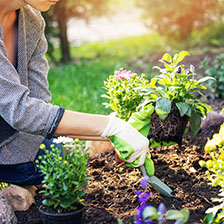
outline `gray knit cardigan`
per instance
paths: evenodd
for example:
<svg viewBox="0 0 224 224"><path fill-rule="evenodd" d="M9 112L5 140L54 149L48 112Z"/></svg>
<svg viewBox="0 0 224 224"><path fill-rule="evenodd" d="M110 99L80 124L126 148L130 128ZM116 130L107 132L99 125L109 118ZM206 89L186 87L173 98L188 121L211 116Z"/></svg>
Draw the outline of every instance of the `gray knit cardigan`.
<svg viewBox="0 0 224 224"><path fill-rule="evenodd" d="M45 55L47 49L47 45L44 33L45 23L40 13L29 6L19 9L18 22L18 55L17 59L18 67L18 73L6 56L6 50L4 45L2 29L0 23L0 119L0 164L15 164L34 161L40 145L44 139L53 133L63 114L64 109L58 106L53 105L49 103L51 99L51 95L48 89L47 75L48 71L48 64Z"/></svg>

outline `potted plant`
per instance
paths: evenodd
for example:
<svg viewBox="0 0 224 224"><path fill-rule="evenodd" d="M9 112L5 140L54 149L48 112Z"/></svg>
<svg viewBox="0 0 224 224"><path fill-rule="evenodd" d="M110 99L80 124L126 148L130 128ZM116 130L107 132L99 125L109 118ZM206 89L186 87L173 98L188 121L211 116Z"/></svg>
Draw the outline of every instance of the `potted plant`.
<svg viewBox="0 0 224 224"><path fill-rule="evenodd" d="M104 83L104 88L107 93L100 96L109 100L109 102L103 103L106 107L111 109L116 112L117 116L125 121L129 121L128 120L134 111L135 112L137 108L144 98L144 93L140 90L136 88L141 85L145 85L149 83L149 82L146 78L145 74L138 75L129 70L123 69L125 68L121 68L115 71L113 75L110 75L108 79ZM115 151L116 162L122 163L123 162Z"/></svg>
<svg viewBox="0 0 224 224"><path fill-rule="evenodd" d="M192 137L196 135L200 128L201 120L204 115L205 117L212 108L200 99L202 97L206 100L205 94L204 96L202 90L207 89L202 83L210 79L215 79L211 77L204 77L199 80L195 79L196 74L193 64L187 69L184 64L178 64L189 54L186 50L179 53L174 55L173 58L169 53L165 53L160 61L164 64L164 68L154 66L159 70L159 74L152 78L150 83L140 87L141 91L145 92L144 96L144 100L140 107L144 107L150 104L154 106L155 110L151 117L150 130L148 136L152 146L159 142L160 146L164 143L175 142L181 145L184 132L187 124L189 123L190 125Z"/></svg>
<svg viewBox="0 0 224 224"><path fill-rule="evenodd" d="M106 90L106 94L101 95L104 98L109 99L109 100L108 104L107 102L103 103L106 107L111 109L116 112L116 115L120 118L126 121L130 118L131 114L136 111L136 109L142 101L144 97L143 93L140 89L136 89L141 85L145 85L149 83L149 82L146 78L145 74L137 75L137 74L125 69L121 68L121 69L115 71L113 75L110 75L108 79L104 82L104 89Z"/></svg>
<svg viewBox="0 0 224 224"><path fill-rule="evenodd" d="M40 192L44 197L42 204L39 208L44 224L58 224L64 223L68 224L73 223L81 223L81 217L84 206L80 197L85 194L84 189L87 185L88 180L86 167L88 160L88 154L83 150L83 146L77 139L67 144L63 144L63 153L57 148L52 143L52 150L50 151L46 150L45 145L41 144L41 149L45 150L46 155L40 156L36 162L37 166L44 175L44 180L41 182L46 186Z"/></svg>
<svg viewBox="0 0 224 224"><path fill-rule="evenodd" d="M201 90L207 89L201 83L214 78L210 77L204 77L199 80L195 79L196 74L194 68L191 64L190 68L186 68L184 64L178 64L189 54L186 50L172 56L166 52L160 61L164 64L164 68L162 68L155 66L159 71L159 75L153 77L150 82L145 77L145 75L139 76L129 71L123 69L116 71L114 75L104 82L107 94L102 96L108 98L110 102L105 105L116 112L117 116L127 121L134 112L143 110L152 106L154 111L148 123L149 127L147 136L150 141L150 146L158 146L177 143L181 145L184 132L188 123L190 123L192 136L195 136L199 130L201 122L201 118L206 115L211 110L210 106L202 102L200 98L201 96L206 99Z"/></svg>

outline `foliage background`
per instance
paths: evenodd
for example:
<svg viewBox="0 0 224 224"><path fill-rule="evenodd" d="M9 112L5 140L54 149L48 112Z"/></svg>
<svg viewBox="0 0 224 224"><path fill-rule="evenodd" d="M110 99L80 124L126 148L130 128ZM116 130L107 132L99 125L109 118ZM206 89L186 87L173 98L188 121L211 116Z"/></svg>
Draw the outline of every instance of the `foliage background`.
<svg viewBox="0 0 224 224"><path fill-rule="evenodd" d="M222 52L224 44L224 38L223 34L224 28L223 13L224 6L223 1L215 0L185 1L181 0L168 2L164 0L125 0L121 1L115 0L63 0L44 15L46 22L46 33L49 44L49 48L47 58L51 64L51 68L49 72L49 79L50 89L52 93L52 103L63 106L68 109L85 112L106 114L111 112L102 105L105 100L100 96L105 92L103 89L103 81L117 69L123 67L138 73L146 73L148 80L156 73L152 68L154 62L153 59L155 55L161 56L164 52L175 53L181 50L188 50L193 55L211 52ZM124 10L137 6L143 8L144 12L142 15L143 21L146 25L150 25L150 33L145 35L122 38L118 40L112 40L104 42L86 43L80 46L71 46L66 35L67 33L67 24L70 18L81 18L87 22L96 17L102 16L114 16L117 11Z"/></svg>

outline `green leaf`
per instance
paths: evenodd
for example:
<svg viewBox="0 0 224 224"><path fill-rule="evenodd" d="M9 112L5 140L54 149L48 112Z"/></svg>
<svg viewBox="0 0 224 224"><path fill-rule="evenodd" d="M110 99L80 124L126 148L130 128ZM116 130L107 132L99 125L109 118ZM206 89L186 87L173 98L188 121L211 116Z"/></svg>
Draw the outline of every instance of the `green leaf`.
<svg viewBox="0 0 224 224"><path fill-rule="evenodd" d="M69 199L65 200L67 199L61 201L60 204L60 206L66 209L67 208L76 202L77 202L78 199L76 195L73 196L72 195Z"/></svg>
<svg viewBox="0 0 224 224"><path fill-rule="evenodd" d="M68 190L68 188L64 182L63 184L63 190L66 191Z"/></svg>
<svg viewBox="0 0 224 224"><path fill-rule="evenodd" d="M161 60L164 61L168 61L166 62L172 63L172 58L170 54L166 53L165 53L162 58Z"/></svg>
<svg viewBox="0 0 224 224"><path fill-rule="evenodd" d="M158 213L156 208L152 206L148 206L144 209L143 214L143 218L146 219L150 217L151 220L153 220L157 219L160 214Z"/></svg>
<svg viewBox="0 0 224 224"><path fill-rule="evenodd" d="M166 215L166 219L171 220L182 220L181 224L183 224L187 222L189 217L189 210L185 209L181 209L183 210L178 211L180 210L169 210Z"/></svg>
<svg viewBox="0 0 224 224"><path fill-rule="evenodd" d="M205 77L204 77L198 80L198 83L201 83L209 80L213 80L216 81L216 79L212 77L207 77L209 76Z"/></svg>
<svg viewBox="0 0 224 224"><path fill-rule="evenodd" d="M191 110L190 106L186 113L187 116L190 117L191 117L192 108Z"/></svg>
<svg viewBox="0 0 224 224"><path fill-rule="evenodd" d="M178 103L176 103L176 105L180 113L181 118L182 117L186 114L187 114L187 112L190 108L189 104L180 102Z"/></svg>
<svg viewBox="0 0 224 224"><path fill-rule="evenodd" d="M212 224L215 217L213 213L210 213L206 215L203 220L206 224Z"/></svg>
<svg viewBox="0 0 224 224"><path fill-rule="evenodd" d="M119 218L117 220L118 224L124 224L122 220Z"/></svg>
<svg viewBox="0 0 224 224"><path fill-rule="evenodd" d="M163 120L167 117L171 110L171 102L168 98L164 97L160 98L159 97L156 101L156 105L155 108L156 112L160 118L162 120Z"/></svg>
<svg viewBox="0 0 224 224"><path fill-rule="evenodd" d="M47 206L51 206L55 204L55 201L46 199L45 198L42 202L43 204Z"/></svg>
<svg viewBox="0 0 224 224"><path fill-rule="evenodd" d="M192 137L195 137L198 132L200 128L201 122L201 116L199 112L193 111L192 111L190 119L191 133L192 131Z"/></svg>
<svg viewBox="0 0 224 224"><path fill-rule="evenodd" d="M186 57L184 56L189 56L190 55L189 52L185 51L182 51L178 54L177 54L173 57L173 61L176 65L180 62Z"/></svg>

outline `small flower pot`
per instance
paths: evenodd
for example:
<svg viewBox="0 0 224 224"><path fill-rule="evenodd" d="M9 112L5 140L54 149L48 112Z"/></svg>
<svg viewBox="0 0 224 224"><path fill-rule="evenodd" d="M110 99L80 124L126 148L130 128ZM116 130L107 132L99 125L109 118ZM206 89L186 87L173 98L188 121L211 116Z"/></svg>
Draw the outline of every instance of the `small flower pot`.
<svg viewBox="0 0 224 224"><path fill-rule="evenodd" d="M47 211L45 211L46 206L42 205L39 207L39 211L42 217L43 223L44 224L81 224L81 220L83 211L85 207L84 206L80 207L80 209L73 211L65 213L51 213Z"/></svg>
<svg viewBox="0 0 224 224"><path fill-rule="evenodd" d="M178 143L178 144L180 148L182 144L182 140L185 129L189 119L189 117L185 115L182 118L177 107L174 103L172 103L171 110L170 114L162 121L159 117L157 113L155 112L152 114L150 126L150 130L147 137L149 139L153 138L152 139L157 142L162 144L161 145L162 147L164 141L168 143L172 141Z"/></svg>

